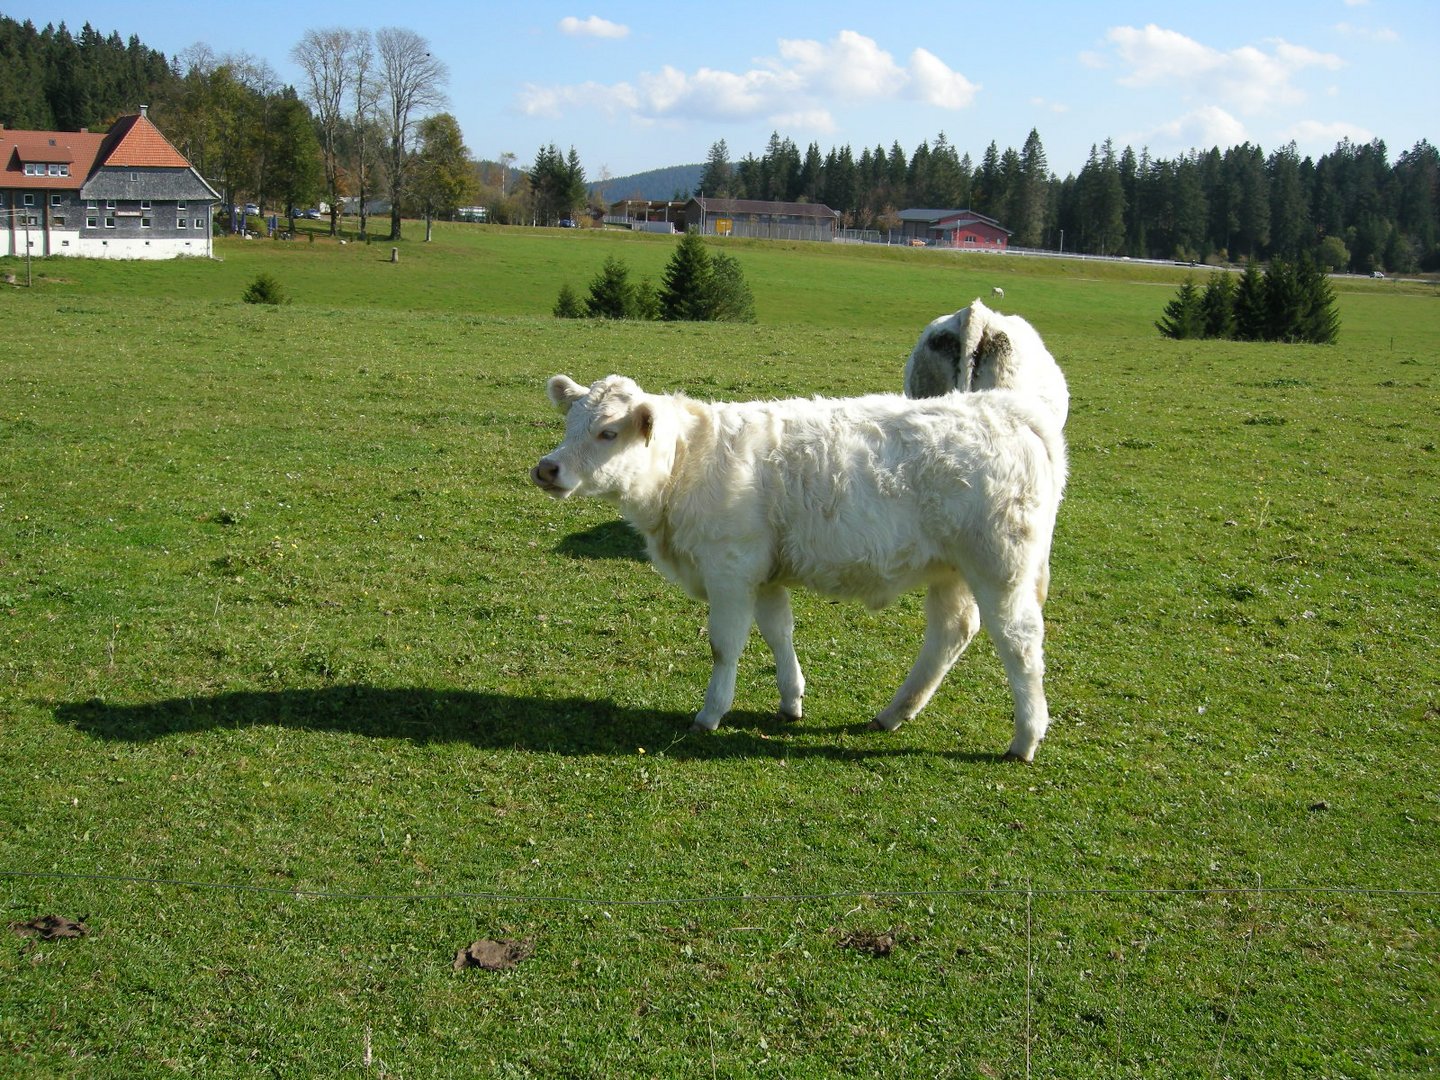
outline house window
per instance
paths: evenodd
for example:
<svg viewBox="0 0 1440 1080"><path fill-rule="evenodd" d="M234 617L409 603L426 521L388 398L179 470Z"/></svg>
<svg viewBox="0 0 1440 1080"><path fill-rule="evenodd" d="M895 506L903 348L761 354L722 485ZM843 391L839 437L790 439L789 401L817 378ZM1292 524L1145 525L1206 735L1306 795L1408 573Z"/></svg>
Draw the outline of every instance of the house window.
<svg viewBox="0 0 1440 1080"><path fill-rule="evenodd" d="M59 208L62 204L62 196L58 194L52 194L50 197L50 204L52 208Z"/></svg>
<svg viewBox="0 0 1440 1080"><path fill-rule="evenodd" d="M66 224L66 218L63 216L52 216L51 221L53 227L64 227Z"/></svg>
<svg viewBox="0 0 1440 1080"><path fill-rule="evenodd" d="M26 193L23 197L23 205L27 207L35 206L34 195L30 193Z"/></svg>
<svg viewBox="0 0 1440 1080"><path fill-rule="evenodd" d="M93 199L89 199L86 203L87 210L98 210L98 200Z"/></svg>
<svg viewBox="0 0 1440 1080"><path fill-rule="evenodd" d="M143 211L151 211L152 205L150 200L142 200L140 203L140 209Z"/></svg>
<svg viewBox="0 0 1440 1080"><path fill-rule="evenodd" d="M68 166L61 164L48 164L46 171L49 176L64 176L68 175Z"/></svg>
<svg viewBox="0 0 1440 1080"><path fill-rule="evenodd" d="M116 218L112 215L106 215L105 220L105 227L108 229L114 229L116 226Z"/></svg>
<svg viewBox="0 0 1440 1080"><path fill-rule="evenodd" d="M22 226L38 227L40 224L40 219L38 215L31 214L29 215L22 215Z"/></svg>
<svg viewBox="0 0 1440 1080"><path fill-rule="evenodd" d="M205 228L203 219L199 218L195 218L193 222L194 229L201 229Z"/></svg>
<svg viewBox="0 0 1440 1080"><path fill-rule="evenodd" d="M176 204L176 210L183 211L187 209L187 203L184 201L178 201Z"/></svg>
<svg viewBox="0 0 1440 1080"><path fill-rule="evenodd" d="M90 228L92 229L98 227L98 216L91 214L86 216L86 228Z"/></svg>
<svg viewBox="0 0 1440 1080"><path fill-rule="evenodd" d="M152 220L150 216L142 216L140 220L140 227L143 229L150 229Z"/></svg>
<svg viewBox="0 0 1440 1080"><path fill-rule="evenodd" d="M26 162L24 166L24 174L28 176L44 175L44 166L39 164L31 163Z"/></svg>
<svg viewBox="0 0 1440 1080"><path fill-rule="evenodd" d="M177 217L176 226L177 229L185 229L187 226L187 220L183 217Z"/></svg>
<svg viewBox="0 0 1440 1080"><path fill-rule="evenodd" d="M105 205L105 209L112 211L117 208L117 204L115 200L111 199L107 199Z"/></svg>

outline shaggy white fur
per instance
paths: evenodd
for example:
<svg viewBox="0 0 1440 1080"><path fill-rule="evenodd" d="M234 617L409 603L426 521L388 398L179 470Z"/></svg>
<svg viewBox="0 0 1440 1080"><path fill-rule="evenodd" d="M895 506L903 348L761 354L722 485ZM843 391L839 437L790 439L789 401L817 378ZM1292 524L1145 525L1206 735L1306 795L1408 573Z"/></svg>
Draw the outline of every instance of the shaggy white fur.
<svg viewBox="0 0 1440 1080"><path fill-rule="evenodd" d="M532 469L532 480L553 497L588 495L610 501L642 533L656 568L709 606L708 628L715 663L695 728L713 731L733 703L737 664L752 624L757 623L776 660L782 716L800 717L805 683L795 651L788 588L798 585L879 608L911 588L927 587L925 643L907 679L871 725L892 730L922 709L983 622L1002 658L1014 700L1014 734L1007 756L1030 761L1049 723L1043 684L1043 604L1048 587L1050 541L1068 470L1062 432L1049 411L1025 395L1000 391L913 401L898 395L740 403L703 403L678 395L648 395L630 379L611 375L587 388L560 374L549 380L549 397L567 413L565 440Z"/></svg>

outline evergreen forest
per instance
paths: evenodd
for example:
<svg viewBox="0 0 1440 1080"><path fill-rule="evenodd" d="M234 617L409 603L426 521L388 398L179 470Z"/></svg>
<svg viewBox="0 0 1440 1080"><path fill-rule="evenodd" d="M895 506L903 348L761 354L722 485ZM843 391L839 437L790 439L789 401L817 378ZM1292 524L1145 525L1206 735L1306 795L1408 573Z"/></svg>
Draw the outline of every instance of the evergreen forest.
<svg viewBox="0 0 1440 1080"><path fill-rule="evenodd" d="M800 146L776 132L763 150L733 161L724 139L713 143L696 192L707 196L822 203L841 213L844 227L885 238L905 208L968 208L996 219L1012 233L1011 246L1196 263L1311 259L1323 270L1400 273L1440 270L1440 152L1426 139L1392 158L1384 141L1343 142L1317 159L1300 155L1293 143L1268 151L1250 143L1162 158L1103 138L1077 172L1052 172L1038 131L1032 129L1019 150L991 141L977 164L942 133L908 151L897 142L865 148ZM386 161L376 151L385 139L371 102L327 110L314 94L283 85L263 61L215 55L200 45L175 58L86 25L78 32L0 17L0 125L46 130L100 129L146 102L153 120L228 200L244 196L299 205L315 198L386 192L425 216L446 216L465 200L483 200L494 222L547 223L604 207L585 208L584 169L576 153L542 143L533 169L470 160L471 182L447 184L443 198L407 190L410 150L396 142Z"/></svg>

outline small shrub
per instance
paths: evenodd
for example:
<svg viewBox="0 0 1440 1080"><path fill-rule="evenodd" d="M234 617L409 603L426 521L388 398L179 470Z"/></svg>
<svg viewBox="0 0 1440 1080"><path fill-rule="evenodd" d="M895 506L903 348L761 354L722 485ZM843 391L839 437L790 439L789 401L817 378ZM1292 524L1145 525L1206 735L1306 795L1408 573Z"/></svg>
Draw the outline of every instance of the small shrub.
<svg viewBox="0 0 1440 1080"><path fill-rule="evenodd" d="M585 316L585 310L572 286L567 281L562 286L552 311L553 315L557 318L577 319Z"/></svg>
<svg viewBox="0 0 1440 1080"><path fill-rule="evenodd" d="M261 273L246 289L242 294L242 300L247 303L277 305L289 303L290 300L277 280L267 273Z"/></svg>

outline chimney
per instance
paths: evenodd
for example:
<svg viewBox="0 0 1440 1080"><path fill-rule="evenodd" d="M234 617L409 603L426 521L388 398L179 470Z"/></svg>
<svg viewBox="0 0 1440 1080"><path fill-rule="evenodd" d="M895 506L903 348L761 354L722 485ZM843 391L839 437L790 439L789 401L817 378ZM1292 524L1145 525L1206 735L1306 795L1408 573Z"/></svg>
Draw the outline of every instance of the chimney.
<svg viewBox="0 0 1440 1080"><path fill-rule="evenodd" d="M140 112L141 117L148 118L148 104L143 104L139 106Z"/></svg>

